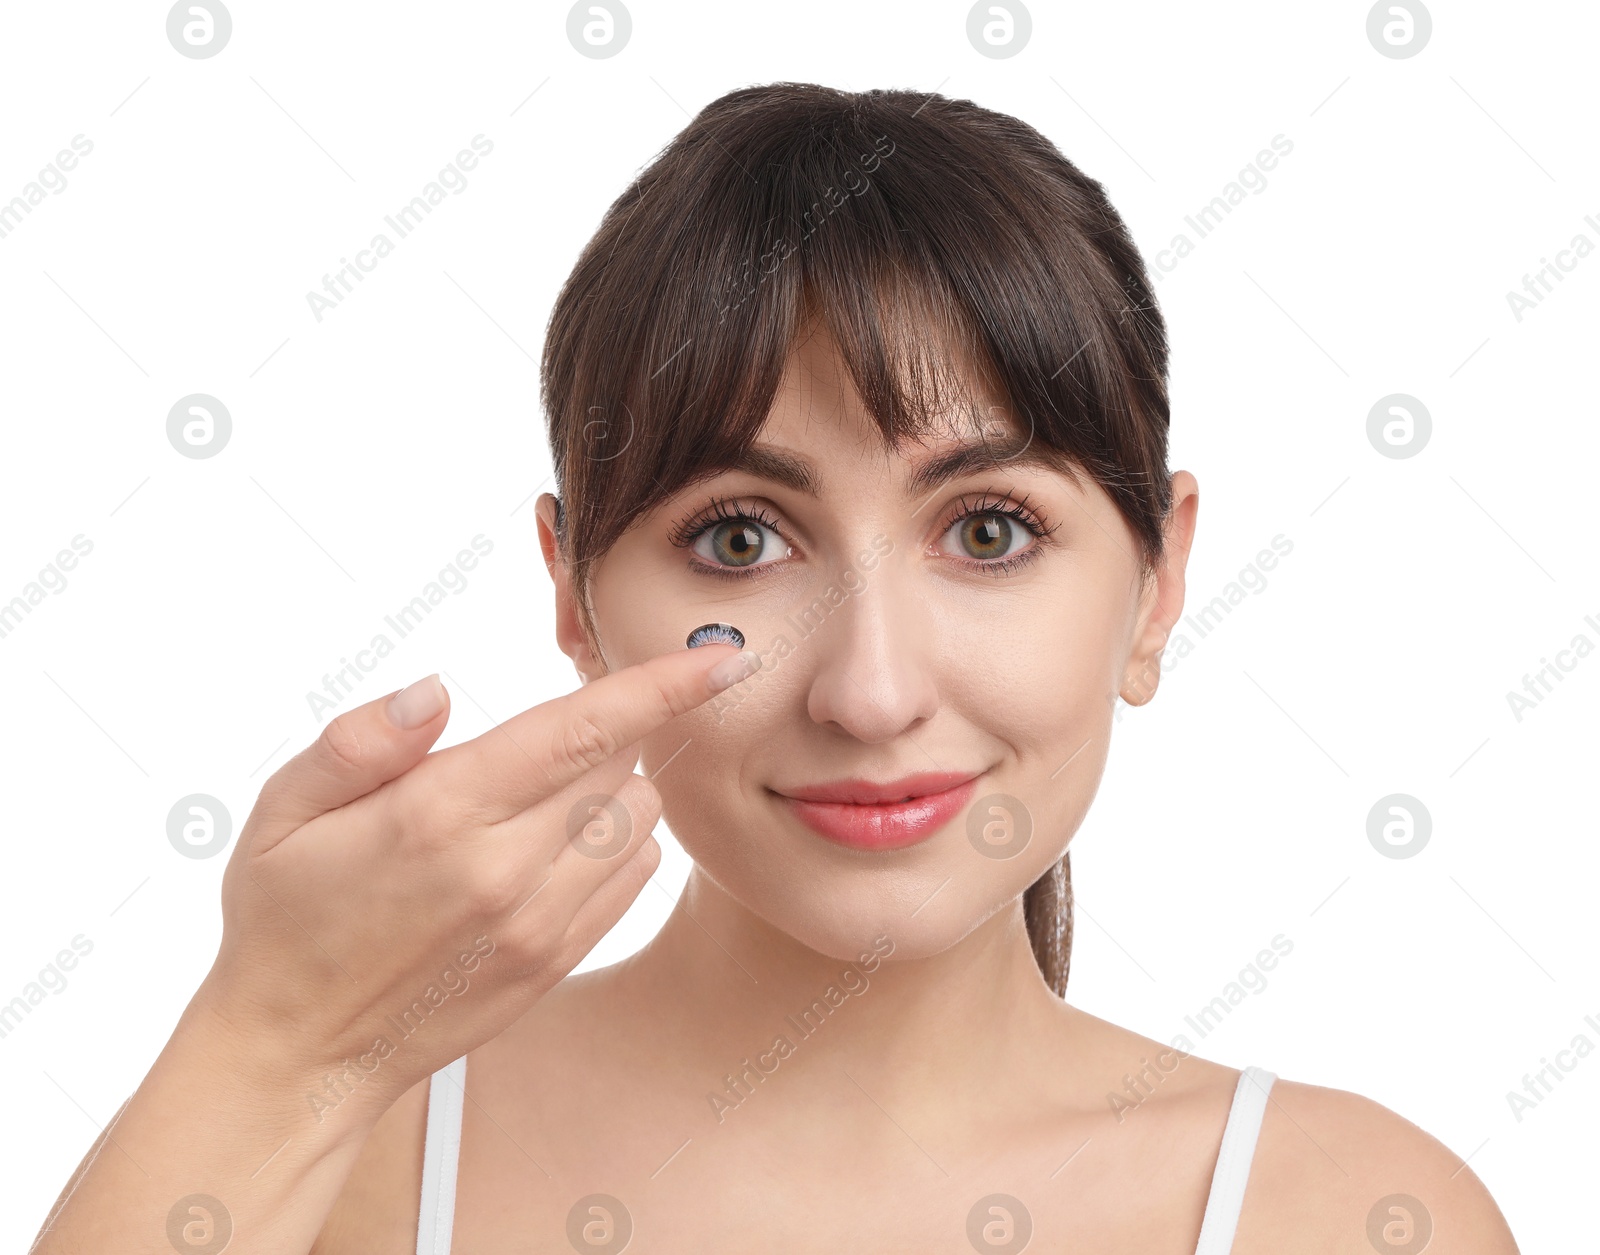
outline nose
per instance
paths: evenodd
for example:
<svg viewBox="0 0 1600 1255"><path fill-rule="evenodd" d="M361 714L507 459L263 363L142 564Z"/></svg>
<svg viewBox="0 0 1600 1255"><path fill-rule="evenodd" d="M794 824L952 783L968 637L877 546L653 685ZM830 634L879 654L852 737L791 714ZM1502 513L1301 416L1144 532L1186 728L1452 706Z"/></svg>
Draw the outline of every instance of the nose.
<svg viewBox="0 0 1600 1255"><path fill-rule="evenodd" d="M808 694L808 713L815 722L834 726L863 743L878 744L915 730L935 713L938 706L938 691L933 670L931 617L911 589L896 587L895 574L886 563L835 604L823 596L789 620L810 634L798 648L814 650L815 666Z"/></svg>

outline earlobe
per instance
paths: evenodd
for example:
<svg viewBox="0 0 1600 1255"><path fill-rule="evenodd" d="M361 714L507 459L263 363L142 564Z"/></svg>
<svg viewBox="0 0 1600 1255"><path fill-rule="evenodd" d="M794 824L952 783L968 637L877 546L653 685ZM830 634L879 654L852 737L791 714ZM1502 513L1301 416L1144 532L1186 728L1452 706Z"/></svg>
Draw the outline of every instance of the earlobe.
<svg viewBox="0 0 1600 1255"><path fill-rule="evenodd" d="M1164 637L1162 643L1146 651L1141 651L1129 660L1120 694L1123 700L1130 706L1142 706L1152 700L1159 686L1161 675L1161 660L1165 642Z"/></svg>
<svg viewBox="0 0 1600 1255"><path fill-rule="evenodd" d="M1144 706L1153 698L1158 688L1161 674L1161 660L1170 633L1168 629L1152 622L1144 636L1150 643L1130 658L1120 693L1123 700L1132 706Z"/></svg>

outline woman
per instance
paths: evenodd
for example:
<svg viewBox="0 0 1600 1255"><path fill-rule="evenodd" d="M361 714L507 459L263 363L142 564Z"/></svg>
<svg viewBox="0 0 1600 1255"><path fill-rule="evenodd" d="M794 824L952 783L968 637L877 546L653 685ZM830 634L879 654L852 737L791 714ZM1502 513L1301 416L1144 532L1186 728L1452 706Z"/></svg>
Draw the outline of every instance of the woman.
<svg viewBox="0 0 1600 1255"><path fill-rule="evenodd" d="M220 955L150 1075L67 1188L38 1249L53 1253L168 1237L179 1249L288 1252L1198 1250L1515 1251L1506 1223L1472 1171L1435 1139L1370 1099L1213 1061L1100 1020L1064 1002L1072 931L1068 844L1095 794L1118 700L1148 702L1182 598L1198 503L1194 476L1167 472L1166 336L1143 263L1105 193L1021 121L936 95L780 84L736 91L709 105L612 206L555 304L544 352L543 391L559 493L538 499L538 533L556 594L558 640L585 684L473 740L429 755L449 716L437 676L342 716L265 786L227 869ZM656 870L661 816L695 862L682 897L655 939L621 964L570 976ZM719 624L722 641L686 650L693 629Z"/></svg>

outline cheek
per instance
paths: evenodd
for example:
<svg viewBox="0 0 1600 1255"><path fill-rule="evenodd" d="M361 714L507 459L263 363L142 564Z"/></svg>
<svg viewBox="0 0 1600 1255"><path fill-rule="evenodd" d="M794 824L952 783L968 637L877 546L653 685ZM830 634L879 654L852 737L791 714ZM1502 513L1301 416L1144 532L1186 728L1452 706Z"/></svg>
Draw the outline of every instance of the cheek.
<svg viewBox="0 0 1600 1255"><path fill-rule="evenodd" d="M657 767L671 759L671 771L688 759L703 786L732 789L741 786L742 768L766 747L792 744L795 718L804 716L806 678L793 661L795 651L783 635L759 642L747 633L747 647L759 653L763 666L751 676L671 721L642 742L642 762Z"/></svg>
<svg viewBox="0 0 1600 1255"><path fill-rule="evenodd" d="M982 624L970 613L941 619L941 699L991 747L996 766L975 797L953 850L970 868L973 892L965 907L979 906L984 895L1015 896L1056 863L1080 826L1096 794L1107 758L1125 649L1121 606L1105 588L1054 588L1005 600L1005 613Z"/></svg>
<svg viewBox="0 0 1600 1255"><path fill-rule="evenodd" d="M712 842L712 850L726 842L728 833L749 833L755 808L762 804L763 781L771 777L773 746L781 750L793 742L793 721L784 714L804 699L794 688L800 681L797 667L784 668L784 658L775 651L763 651L763 669L677 718L642 740L639 771L653 781L662 797L664 818L689 853L701 861L702 842Z"/></svg>
<svg viewBox="0 0 1600 1255"><path fill-rule="evenodd" d="M1068 754L1091 736L1103 736L1110 724L1126 652L1121 609L1098 589L1053 587L1026 594L991 598L980 614L970 607L938 616L937 666L941 703L958 711L964 720L1012 748L1019 758L1048 757L1070 743ZM1045 771L1054 771L1066 755L1061 753Z"/></svg>

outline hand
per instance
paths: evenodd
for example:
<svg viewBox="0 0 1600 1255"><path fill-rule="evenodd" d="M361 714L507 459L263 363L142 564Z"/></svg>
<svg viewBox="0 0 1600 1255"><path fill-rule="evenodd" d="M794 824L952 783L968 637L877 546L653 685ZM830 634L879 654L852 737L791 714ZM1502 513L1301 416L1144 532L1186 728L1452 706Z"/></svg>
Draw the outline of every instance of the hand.
<svg viewBox="0 0 1600 1255"><path fill-rule="evenodd" d="M497 1035L567 974L614 925L658 866L660 850L651 833L662 803L653 785L634 773L640 739L758 668L759 656L718 644L667 654L596 680L570 694L535 706L469 742L428 754L448 721L448 696L436 676L336 717L316 741L269 778L240 834L222 882L224 936L215 962L191 1007L227 1028L228 1047L272 1076L304 1078L307 1121L338 1120L362 1134L402 1093L440 1067Z"/></svg>

